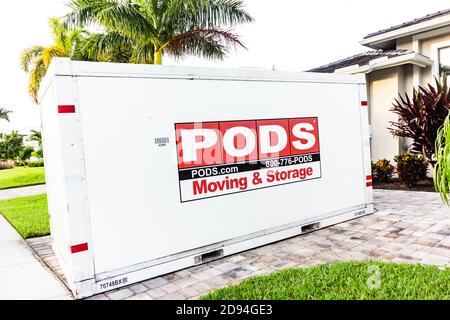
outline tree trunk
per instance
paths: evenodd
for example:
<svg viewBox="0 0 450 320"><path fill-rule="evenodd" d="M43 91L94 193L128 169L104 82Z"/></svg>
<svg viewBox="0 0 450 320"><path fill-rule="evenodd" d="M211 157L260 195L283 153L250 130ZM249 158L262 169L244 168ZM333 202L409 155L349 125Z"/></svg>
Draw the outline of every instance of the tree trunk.
<svg viewBox="0 0 450 320"><path fill-rule="evenodd" d="M426 155L426 149L425 144L422 145L422 149L423 161L427 163L428 163L427 159L428 159Z"/></svg>
<svg viewBox="0 0 450 320"><path fill-rule="evenodd" d="M162 50L157 50L156 52L155 50L154 59L154 64L158 65L162 65Z"/></svg>

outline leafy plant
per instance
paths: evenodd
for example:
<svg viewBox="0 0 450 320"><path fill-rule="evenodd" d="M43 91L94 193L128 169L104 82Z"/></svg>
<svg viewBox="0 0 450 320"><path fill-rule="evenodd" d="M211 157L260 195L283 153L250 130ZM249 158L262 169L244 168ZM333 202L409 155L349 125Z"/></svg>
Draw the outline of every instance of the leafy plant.
<svg viewBox="0 0 450 320"><path fill-rule="evenodd" d="M20 149L19 155L19 159L20 157L21 161L25 161L30 159L34 151L34 148L30 146L24 146L21 151Z"/></svg>
<svg viewBox="0 0 450 320"><path fill-rule="evenodd" d="M399 178L400 182L408 186L415 186L419 180L424 180L427 176L428 168L428 164L424 161L423 156L419 154L414 154L407 153L403 154L397 155L394 159L397 165L397 171Z"/></svg>
<svg viewBox="0 0 450 320"><path fill-rule="evenodd" d="M23 136L16 131L11 132L13 133L7 134L2 134L0 142L0 160L6 161L7 160L16 160L20 158L20 153L23 148Z"/></svg>
<svg viewBox="0 0 450 320"><path fill-rule="evenodd" d="M429 84L425 87L419 86L419 89L414 89L412 101L407 93L404 98L400 95L395 101L391 110L399 116L398 122L390 122L391 126L390 131L394 136L411 138L413 141L410 152L422 154L423 159L432 163L433 157L435 153L435 143L438 130L442 125L449 112L450 106L450 90L448 89L445 77L442 84L435 78L436 88Z"/></svg>
<svg viewBox="0 0 450 320"><path fill-rule="evenodd" d="M26 163L27 167L32 167L30 168L39 167L43 167L44 165L44 161L40 160L38 161L30 161Z"/></svg>
<svg viewBox="0 0 450 320"><path fill-rule="evenodd" d="M0 134L0 161L14 161L19 166L25 166L26 164L25 162L33 155L34 149L30 146L24 146L24 141L23 136L16 131L11 132L13 133L7 134Z"/></svg>
<svg viewBox="0 0 450 320"><path fill-rule="evenodd" d="M30 136L28 138L29 141L32 141L37 142L40 147L42 146L42 136L40 131L32 129L31 132Z"/></svg>
<svg viewBox="0 0 450 320"><path fill-rule="evenodd" d="M381 159L383 160L379 160L375 163L372 163L372 170L373 180L379 182L388 182L392 177L395 170L394 166L390 163L390 161L386 159Z"/></svg>
<svg viewBox="0 0 450 320"><path fill-rule="evenodd" d="M449 205L450 181L450 114L446 119L443 125L439 130L437 135L436 144L436 164L434 168L434 182L435 188L441 195L441 197L445 204Z"/></svg>
<svg viewBox="0 0 450 320"><path fill-rule="evenodd" d="M162 64L163 54L169 54L177 58L181 58L187 55L194 55L210 59L223 59L231 47L244 46L232 29L237 24L253 22L253 18L244 10L244 3L240 0L125 0L121 1L113 0L71 0L68 5L73 11L64 18L68 25L75 28L97 26L103 33L92 34L84 43L82 50L89 59L99 61Z"/></svg>
<svg viewBox="0 0 450 320"><path fill-rule="evenodd" d="M40 149L35 151L32 155L40 159L43 159L43 150L41 147Z"/></svg>
<svg viewBox="0 0 450 320"><path fill-rule="evenodd" d="M88 34L84 29L78 28L70 30L67 27L59 18L51 18L49 22L49 26L52 34L54 43L49 46L36 45L26 49L21 54L20 59L20 63L22 70L29 74L29 80L28 87L29 93L35 103L37 103L37 96L41 82L44 77L53 57L73 57L81 59L86 57L81 56L80 45L82 41Z"/></svg>
<svg viewBox="0 0 450 320"><path fill-rule="evenodd" d="M0 108L0 119L6 120L8 122L10 121L9 116L12 112L13 111L10 111L4 108Z"/></svg>
<svg viewBox="0 0 450 320"><path fill-rule="evenodd" d="M32 129L31 132L30 136L28 138L29 141L32 141L37 143L38 145L38 150L34 151L31 155L41 159L43 158L42 141L42 136L41 131L36 130Z"/></svg>

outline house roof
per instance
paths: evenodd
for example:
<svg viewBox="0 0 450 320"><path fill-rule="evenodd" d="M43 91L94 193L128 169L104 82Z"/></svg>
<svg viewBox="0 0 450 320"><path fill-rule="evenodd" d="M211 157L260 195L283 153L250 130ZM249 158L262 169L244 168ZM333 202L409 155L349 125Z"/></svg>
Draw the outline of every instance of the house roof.
<svg viewBox="0 0 450 320"><path fill-rule="evenodd" d="M337 70L352 66L359 66L359 67L367 65L372 61L376 59L383 58L390 58L402 56L415 53L411 50L389 50L385 51L381 50L374 50L355 55L350 57L333 62L326 65L315 68L307 71L310 72L329 73L333 73Z"/></svg>
<svg viewBox="0 0 450 320"><path fill-rule="evenodd" d="M450 9L445 9L447 10L442 10L416 19L405 22L401 24L397 25L377 31L369 34L364 37L364 39L366 39L379 35L392 31L400 29L427 21L431 20L435 18L449 14L450 14Z"/></svg>

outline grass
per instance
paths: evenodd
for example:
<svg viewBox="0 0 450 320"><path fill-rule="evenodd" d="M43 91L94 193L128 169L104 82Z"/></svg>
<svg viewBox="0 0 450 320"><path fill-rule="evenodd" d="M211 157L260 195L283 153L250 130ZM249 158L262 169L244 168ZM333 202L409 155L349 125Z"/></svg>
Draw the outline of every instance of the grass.
<svg viewBox="0 0 450 320"><path fill-rule="evenodd" d="M11 169L0 170L0 189L6 189L27 186L33 185L44 184L45 180L44 167L18 167Z"/></svg>
<svg viewBox="0 0 450 320"><path fill-rule="evenodd" d="M450 269L441 269L436 266L427 266L415 264L401 264L374 262L348 262L340 263L326 264L304 269L287 269L283 271L267 275L250 278L239 284L220 289L212 292L201 298L205 300L407 300L450 299ZM377 284L377 276L380 280Z"/></svg>
<svg viewBox="0 0 450 320"><path fill-rule="evenodd" d="M45 194L41 195L38 195L4 200L0 201L0 212L14 227L24 239L48 235L50 234L49 218L47 206L47 198Z"/></svg>

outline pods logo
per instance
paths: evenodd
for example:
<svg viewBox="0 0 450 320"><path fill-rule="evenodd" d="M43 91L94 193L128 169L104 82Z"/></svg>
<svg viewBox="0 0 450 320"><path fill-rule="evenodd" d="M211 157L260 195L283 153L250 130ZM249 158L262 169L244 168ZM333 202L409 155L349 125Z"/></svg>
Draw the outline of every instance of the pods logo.
<svg viewBox="0 0 450 320"><path fill-rule="evenodd" d="M260 173L267 173L271 178L267 179L268 183L275 183L272 177L276 175L293 177L297 176L280 170L273 172L262 172L271 168L282 168L297 165L304 172L310 172L310 176L297 175L304 178L298 180L305 180L312 176L320 175L320 170L308 169L307 164L320 161L319 126L317 117L307 118L231 121L175 124L176 133L180 184L184 185L189 180L192 186L181 188L182 190L191 190L189 195L181 198L189 200L226 194L235 192L233 187L222 187L236 185L239 192L257 188L248 182L250 175L256 171ZM220 180L218 185L208 185L208 180ZM203 179L200 181L191 181L197 179Z"/></svg>

